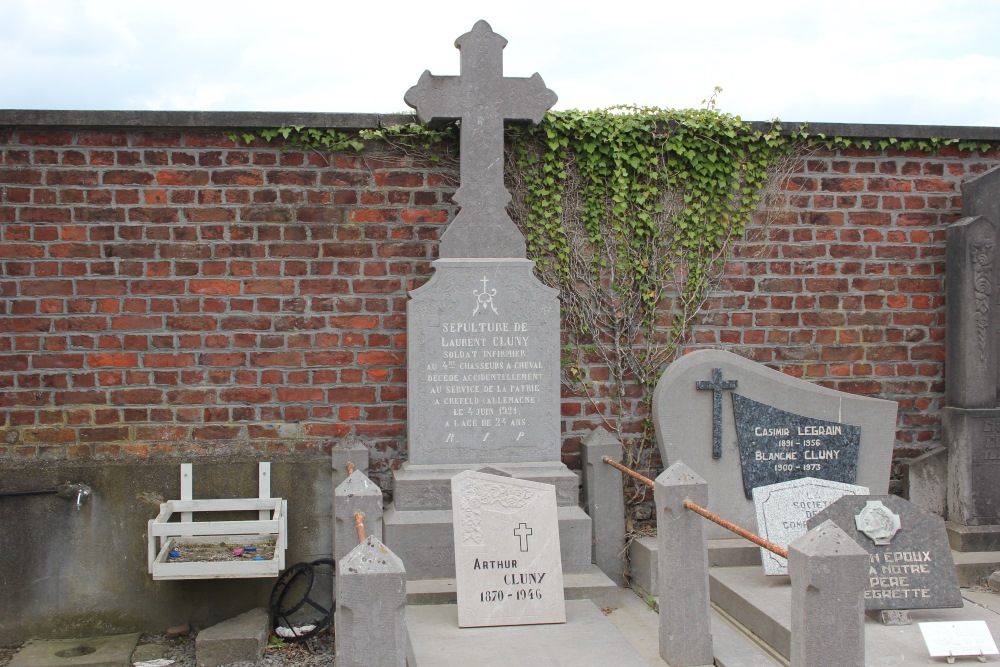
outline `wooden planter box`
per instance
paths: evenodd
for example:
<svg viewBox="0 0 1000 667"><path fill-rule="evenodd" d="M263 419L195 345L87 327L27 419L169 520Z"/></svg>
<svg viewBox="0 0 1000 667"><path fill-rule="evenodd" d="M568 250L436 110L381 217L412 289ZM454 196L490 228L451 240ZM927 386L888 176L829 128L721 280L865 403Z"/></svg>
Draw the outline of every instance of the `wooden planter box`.
<svg viewBox="0 0 1000 667"><path fill-rule="evenodd" d="M287 540L287 500L269 497L270 463L260 463L261 497L236 499L190 499L191 483L191 464L182 464L181 469L183 499L162 502L159 515L148 522L148 568L154 580L161 580L276 577L284 569ZM184 551L185 547L217 543L240 544L258 542L262 540L274 542L274 556L266 560L239 559L175 562L168 555L173 550ZM257 519L241 520L195 521L196 515L212 512L255 512L259 515Z"/></svg>

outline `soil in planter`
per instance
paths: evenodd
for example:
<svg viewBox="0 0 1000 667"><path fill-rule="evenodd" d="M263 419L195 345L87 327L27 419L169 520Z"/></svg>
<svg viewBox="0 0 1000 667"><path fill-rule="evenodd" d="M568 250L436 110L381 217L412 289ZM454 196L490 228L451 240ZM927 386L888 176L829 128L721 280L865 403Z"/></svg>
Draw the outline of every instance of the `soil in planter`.
<svg viewBox="0 0 1000 667"><path fill-rule="evenodd" d="M174 543L172 550L180 554L175 557L168 557L167 562L171 563L194 562L251 561L258 557L264 560L273 560L275 549L275 540L233 543L226 542L210 543ZM247 552L246 547L256 547L256 552ZM243 550L239 556L235 554L235 550Z"/></svg>

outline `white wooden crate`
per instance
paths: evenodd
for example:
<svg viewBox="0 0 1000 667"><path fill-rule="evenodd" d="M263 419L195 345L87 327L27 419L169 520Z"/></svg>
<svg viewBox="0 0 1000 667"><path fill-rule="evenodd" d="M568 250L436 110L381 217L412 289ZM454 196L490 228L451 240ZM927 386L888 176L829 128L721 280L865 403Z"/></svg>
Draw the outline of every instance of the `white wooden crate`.
<svg viewBox="0 0 1000 667"><path fill-rule="evenodd" d="M148 568L154 580L276 577L284 568L287 543L287 501L280 498L270 498L270 463L259 463L259 497L236 499L191 499L192 487L191 464L181 464L181 499L161 503L159 515L148 522ZM191 545L224 542L231 543L248 543L257 540L274 540L274 556L266 560L243 559L239 560L175 562L169 558L169 552L174 549L182 550L185 545ZM259 518L250 520L194 521L195 515L201 512L257 511Z"/></svg>

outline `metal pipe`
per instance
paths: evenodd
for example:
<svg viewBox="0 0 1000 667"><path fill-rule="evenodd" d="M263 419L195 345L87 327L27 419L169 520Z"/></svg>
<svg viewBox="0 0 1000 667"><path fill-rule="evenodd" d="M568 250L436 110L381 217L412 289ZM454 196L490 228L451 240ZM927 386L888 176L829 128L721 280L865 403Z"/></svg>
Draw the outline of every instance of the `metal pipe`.
<svg viewBox="0 0 1000 667"><path fill-rule="evenodd" d="M707 519L776 554L787 559L788 554L786 549L730 522L689 500L684 500L683 506ZM650 487L654 486L654 481L605 456L601 460Z"/></svg>
<svg viewBox="0 0 1000 667"><path fill-rule="evenodd" d="M360 513L355 513L355 520L358 539L359 544L365 541L366 537L366 531L364 523L364 516Z"/></svg>

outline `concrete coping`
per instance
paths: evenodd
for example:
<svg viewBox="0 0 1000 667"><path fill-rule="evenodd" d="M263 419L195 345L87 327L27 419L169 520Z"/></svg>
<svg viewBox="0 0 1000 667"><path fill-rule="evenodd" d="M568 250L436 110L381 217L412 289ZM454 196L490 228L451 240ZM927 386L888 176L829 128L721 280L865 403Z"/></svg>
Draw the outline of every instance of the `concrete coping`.
<svg viewBox="0 0 1000 667"><path fill-rule="evenodd" d="M368 129L417 122L416 115L408 113L359 113L287 112L102 110L56 110L0 109L0 127L134 128L179 128L202 129L231 128L266 128L297 125L345 130ZM1000 127L930 125L837 123L807 123L806 130L812 135L822 134L828 137L869 138L929 139L937 137L981 141L1000 141ZM781 134L790 135L804 124L800 121L781 121ZM764 130L771 127L770 121L750 121L752 130Z"/></svg>

